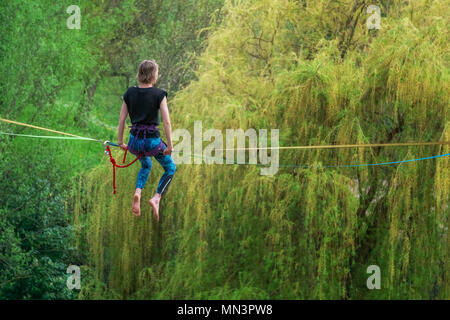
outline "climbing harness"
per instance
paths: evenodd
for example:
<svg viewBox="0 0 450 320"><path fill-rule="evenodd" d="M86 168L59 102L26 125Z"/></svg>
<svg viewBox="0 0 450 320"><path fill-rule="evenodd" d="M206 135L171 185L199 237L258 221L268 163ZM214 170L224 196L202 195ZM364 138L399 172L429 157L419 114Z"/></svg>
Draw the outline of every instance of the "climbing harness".
<svg viewBox="0 0 450 320"><path fill-rule="evenodd" d="M168 146L161 138L159 144L150 150L145 150L145 142L147 137L159 137L159 136L155 135L159 132L158 130L158 126L154 125L136 124L132 124L130 132L133 134L134 138L131 143L128 144L128 149L132 154L136 155L142 154L145 156L155 156L164 150Z"/></svg>

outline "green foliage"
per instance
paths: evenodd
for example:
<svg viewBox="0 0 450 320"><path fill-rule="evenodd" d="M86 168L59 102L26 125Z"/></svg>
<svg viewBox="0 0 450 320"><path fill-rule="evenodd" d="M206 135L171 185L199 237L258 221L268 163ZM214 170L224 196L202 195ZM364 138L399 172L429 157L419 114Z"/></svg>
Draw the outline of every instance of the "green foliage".
<svg viewBox="0 0 450 320"><path fill-rule="evenodd" d="M71 161L63 151L69 149L69 142L57 143L40 140L27 140L2 136L0 142L1 157L0 168L0 194L1 220L0 257L1 261L0 294L1 299L70 299L75 295L66 288L66 268L71 262L74 249L72 228L65 209L65 192L70 185ZM50 1L12 1L1 3L0 8L2 30L0 71L2 75L1 96L1 117L50 127L61 130L70 130L71 123L70 112L63 112L69 108L56 101L60 91L68 82L80 79L90 62L87 52L83 47L85 43L78 33L69 33L65 25L66 18L65 7L61 4L56 6ZM19 133L36 133L19 127L12 128L2 123L0 130ZM81 169L79 164L75 170Z"/></svg>
<svg viewBox="0 0 450 320"><path fill-rule="evenodd" d="M205 1L174 2L178 8L175 15L165 16L162 11L168 8L146 7L147 1L82 1L76 4L81 7L81 30L67 29L67 7L75 3L68 0L60 1L56 4L51 1L14 1L0 2L0 23L2 31L0 38L0 72L2 76L0 87L0 117L6 118L83 136L114 141L121 96L134 76L139 59L155 58L161 61L161 69L166 69L170 61L162 61L162 55L169 53L178 63L172 70L181 65L186 66L205 37L193 37L197 31L206 26L210 12L220 5L220 1L209 4ZM66 198L72 187L74 176L99 164L103 154L102 145L93 142L31 139L0 135L0 299L57 299L117 297L110 291L103 290L94 274L86 267L82 268L84 288L81 292L66 289L66 268L71 264L80 265L86 260L86 253L76 249L75 233L66 209ZM5 132L46 135L50 134L23 127L0 123L0 131ZM185 69L176 80L178 85L188 82L190 70ZM176 33L176 41L186 41L186 51L171 47ZM154 38L164 32L168 40L156 46ZM191 16L183 10L193 10L199 2L201 10ZM149 13L158 18L147 25ZM177 25L166 29L165 25Z"/></svg>
<svg viewBox="0 0 450 320"><path fill-rule="evenodd" d="M282 169L274 176L261 176L257 167L222 165L178 165L176 176L162 204L160 224L155 224L147 201L156 187L162 169L154 165L142 202L143 217L136 219L130 209L138 166L117 171L118 195L112 194L110 165L99 144L88 142L32 140L0 136L0 299L189 299L449 299L448 263L449 241L450 166L447 158L382 167L323 169ZM442 15L450 8L444 1L327 1L305 0L183 1L105 0L100 3L82 0L82 30L66 29L68 0L63 2L10 0L0 3L0 51L1 57L0 116L89 137L114 140L121 96L134 81L137 63L149 57L159 62L161 77L157 85L168 90L173 128L192 128L194 120L202 120L205 128L280 128L281 146L450 140L448 19ZM449 153L450 146L291 151L280 151L281 163L318 165L384 162ZM79 292L66 289L66 269L69 264L82 265L82 287ZM382 12L382 29L369 31L365 24L367 4L379 4ZM381 290L366 289L367 268L372 263L381 267ZM0 124L0 131L36 134L34 130Z"/></svg>
<svg viewBox="0 0 450 320"><path fill-rule="evenodd" d="M0 259L1 263L0 294L0 299L69 299L75 297L66 287L66 268L71 262L72 256L75 249L72 229L69 218L66 213L64 197L66 196L63 177L65 173L62 166L57 169L51 169L53 164L47 159L42 159L39 155L30 153L17 145L14 153L8 153L2 152L0 167L1 176L0 185L1 194L0 201L1 212L0 217ZM47 147L50 152L52 147L41 145Z"/></svg>
<svg viewBox="0 0 450 320"><path fill-rule="evenodd" d="M113 197L110 182L101 178L111 173L106 163L81 178L70 209L75 215L80 248L89 251L88 262L108 289L123 298L180 299L281 299L449 299L448 270L449 161L442 159L382 167L323 169L281 169L276 176L261 176L255 166L179 165L174 181L162 204L160 224L155 223L146 201L142 203L143 216L138 220L130 212L136 167L118 173L119 193ZM198 59L197 78L170 101L174 127L192 128L194 119L215 128L280 128L282 145L343 144L449 140L448 41L443 14L449 7L441 1L390 2L382 6L382 30L368 30L365 24L367 1L225 1L224 18L210 33L205 51ZM351 149L305 151L281 151L281 162L316 165L384 162L448 153L449 146L423 146L419 147ZM366 268L372 264L381 266L382 290L368 290ZM145 200L150 197L161 170L156 166L143 193Z"/></svg>

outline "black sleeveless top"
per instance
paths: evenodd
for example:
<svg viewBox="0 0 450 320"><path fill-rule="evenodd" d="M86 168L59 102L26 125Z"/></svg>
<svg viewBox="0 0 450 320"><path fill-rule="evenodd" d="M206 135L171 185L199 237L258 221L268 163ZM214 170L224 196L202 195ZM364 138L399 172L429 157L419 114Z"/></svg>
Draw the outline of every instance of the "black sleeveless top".
<svg viewBox="0 0 450 320"><path fill-rule="evenodd" d="M136 86L128 88L128 89L123 96L123 99L127 105L130 118L133 125L159 125L159 113L160 105L165 95L167 98L167 92L156 87L140 88ZM134 136L135 134L134 130L130 131ZM149 136L155 136L154 133ZM156 136L159 136L159 131Z"/></svg>

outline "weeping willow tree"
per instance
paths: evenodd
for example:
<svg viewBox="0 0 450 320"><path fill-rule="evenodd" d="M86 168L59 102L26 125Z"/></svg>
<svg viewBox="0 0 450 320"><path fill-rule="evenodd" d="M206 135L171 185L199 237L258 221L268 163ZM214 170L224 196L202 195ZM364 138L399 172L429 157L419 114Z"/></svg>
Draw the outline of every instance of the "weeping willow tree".
<svg viewBox="0 0 450 320"><path fill-rule="evenodd" d="M150 198L162 171L156 165L143 192L142 217L136 220L130 209L138 166L118 172L118 195L112 196L109 162L81 177L70 202L78 237L78 249L86 256L85 279L79 298L212 299L448 299L450 295L448 278L450 166L447 158L379 166L326 168L322 166L395 161L450 153L449 145L357 148L326 150L280 150L280 162L286 164L311 165L306 168L281 167L275 176L262 176L257 165L179 164L176 176L162 204L160 223L154 222L146 198ZM441 15L450 8L444 1L392 1L379 5L382 13L381 30L371 30L366 27L368 1L259 1L227 1L223 9L226 13L223 22L211 32L206 50L198 59L197 79L169 101L175 128L193 128L194 120L203 120L203 127L223 129L231 128L280 129L280 145L355 144L450 140L449 102L449 60L447 20ZM366 285L369 265L378 265L381 271L381 290L369 290Z"/></svg>

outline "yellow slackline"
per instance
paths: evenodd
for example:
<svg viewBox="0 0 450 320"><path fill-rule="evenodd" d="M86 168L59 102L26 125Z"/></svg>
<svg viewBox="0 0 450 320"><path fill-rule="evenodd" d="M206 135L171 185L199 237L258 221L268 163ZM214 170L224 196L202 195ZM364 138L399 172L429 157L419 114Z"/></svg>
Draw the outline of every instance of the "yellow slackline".
<svg viewBox="0 0 450 320"><path fill-rule="evenodd" d="M32 128L50 132L64 135L78 138L91 140L96 141L100 141L100 140L89 138L83 137L76 135L60 131L58 131L50 129L37 126L23 123L11 120L0 118L0 121L13 124Z"/></svg>
<svg viewBox="0 0 450 320"><path fill-rule="evenodd" d="M377 147L385 147L408 146L435 145L450 145L450 141L438 141L434 142L415 142L393 143L384 143L362 144L353 144L331 145L325 145L303 146L285 146L277 147L243 148L236 148L214 149L217 150L229 151L234 150L254 150L277 149L323 149L346 148L354 148ZM87 138L72 134L32 125L19 122L11 120L0 118L0 121L4 122L37 129L59 134L85 139L89 139L95 141L102 141L95 139Z"/></svg>
<svg viewBox="0 0 450 320"><path fill-rule="evenodd" d="M446 145L450 144L450 141L438 141L436 142L417 142L395 143L385 143L363 144L353 144L331 145L326 145L304 146L294 146L268 147L250 148L218 149L220 148L214 150L221 150L225 151L234 150L254 150L277 149L321 149L344 148L357 148L362 147L360 148L369 147L386 147L405 146L409 146L432 145Z"/></svg>

